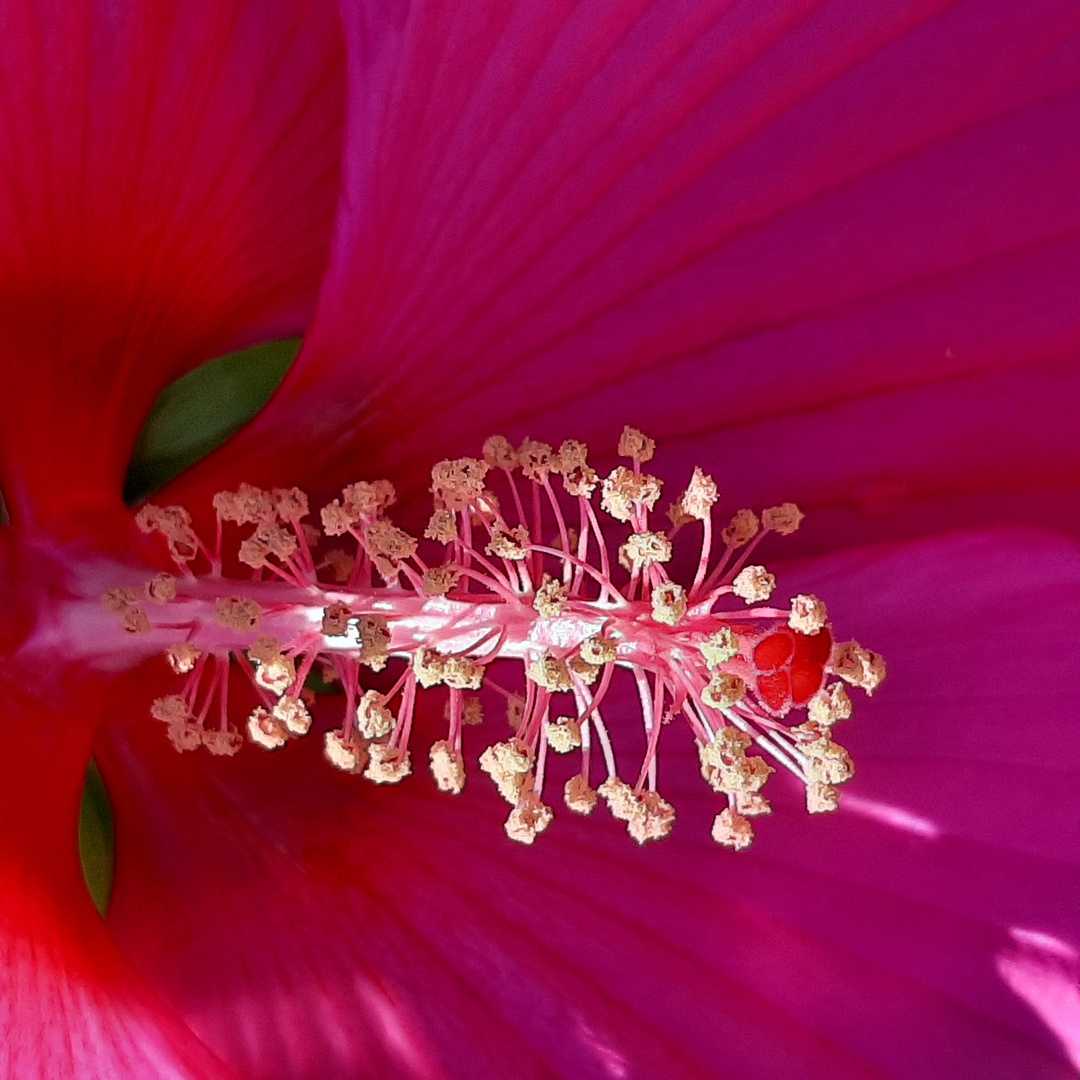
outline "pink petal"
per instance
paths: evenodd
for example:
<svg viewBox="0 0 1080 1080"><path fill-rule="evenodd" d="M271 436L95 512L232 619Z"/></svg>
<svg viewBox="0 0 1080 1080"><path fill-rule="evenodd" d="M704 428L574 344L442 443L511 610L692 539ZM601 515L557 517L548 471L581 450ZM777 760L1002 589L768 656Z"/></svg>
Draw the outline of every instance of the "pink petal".
<svg viewBox="0 0 1080 1080"><path fill-rule="evenodd" d="M234 1075L191 1032L124 960L93 906L81 876L74 835L94 713L72 685L65 685L70 712L61 717L42 706L43 688L29 686L39 678L34 669L20 671L16 680L10 660L0 676L4 754L0 768L0 816L5 824L0 841L0 1072L11 1080L182 1080L227 1080Z"/></svg>
<svg viewBox="0 0 1080 1080"><path fill-rule="evenodd" d="M1074 1066L1080 1068L1080 967L1076 951L1051 936L1018 928L1012 933L1016 946L999 954L998 968L1003 978L1014 991L1023 998L1061 1040Z"/></svg>
<svg viewBox="0 0 1080 1080"><path fill-rule="evenodd" d="M746 502L784 497L835 508L839 521L866 537L889 535L877 509L922 500L957 500L977 490L1053 492L1073 484L1078 432L1071 415L1080 327L1074 286L1080 271L1080 123L1080 12L1070 0L899 3L665 3L476 5L426 4L392 22L372 5L345 5L352 64L344 205L331 275L306 350L281 395L206 475L270 479L386 474L417 493L431 461L476 450L491 431L539 437L594 436L597 451L612 444L624 421L685 443L700 465L727 463ZM981 501L978 511L992 520L1023 519L1030 507ZM1055 508L1056 519L1080 527L1074 499Z"/></svg>
<svg viewBox="0 0 1080 1080"><path fill-rule="evenodd" d="M852 627L890 660L890 679L840 736L860 766L845 811L808 820L798 792L774 778L778 814L761 822L754 852L737 857L707 840L716 801L701 785L688 736L673 728L662 751L661 789L680 811L673 838L640 850L602 813L586 822L564 812L533 850L519 849L501 835L503 806L480 776L457 801L437 794L424 776L391 791L374 788L323 766L312 738L272 756L247 750L232 763L180 761L145 721L108 731L99 748L118 814L118 877L110 924L129 956L212 1048L256 1076L574 1077L949 1078L1063 1080L1073 1074L1063 1009L1032 990L1034 976L1015 959L1017 941L1054 941L1061 950L1080 950L1080 762L1075 737L1076 624L1080 587L1076 547L1046 534L1013 531L971 534L854 552L788 569L780 584L826 595L838 630Z"/></svg>
<svg viewBox="0 0 1080 1080"><path fill-rule="evenodd" d="M0 460L5 494L15 516L48 516L87 501L118 500L123 475L137 432L158 390L188 367L245 343L300 331L307 325L325 262L337 197L344 61L337 15L330 2L121 4L89 1L66 5L13 0L0 13L0 129L0 233L0 354L3 358L5 421L0 427Z"/></svg>

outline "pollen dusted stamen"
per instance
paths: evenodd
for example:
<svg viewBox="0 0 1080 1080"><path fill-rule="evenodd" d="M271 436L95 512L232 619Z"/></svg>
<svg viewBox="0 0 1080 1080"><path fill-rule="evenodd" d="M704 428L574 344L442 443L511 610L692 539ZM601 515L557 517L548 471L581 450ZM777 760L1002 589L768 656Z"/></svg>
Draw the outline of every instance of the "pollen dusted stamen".
<svg viewBox="0 0 1080 1080"><path fill-rule="evenodd" d="M459 794L466 783L464 730L484 720L479 691L503 698L512 735L485 748L478 762L511 807L504 829L513 840L531 845L554 818L543 798L548 755L578 755L580 769L564 784L563 801L573 813L590 815L600 798L639 844L669 835L676 813L658 792L660 739L673 717L683 715L697 742L703 779L727 801L711 829L717 843L742 851L754 840L751 818L772 812L762 790L777 765L802 781L810 813L831 812L854 769L848 752L831 738L833 726L853 713L844 682L872 694L886 674L881 657L853 642L834 644L825 606L815 595L795 595L788 608L764 606L776 588L775 576L751 559L766 534L789 535L803 518L794 504L738 513L714 531L717 484L698 468L668 513L670 529L651 523L663 482L641 468L654 457L654 441L627 426L617 449L632 465L616 467L602 480L588 464L585 444L568 439L558 449L530 439L516 449L499 435L485 442L482 457L442 461L431 470L434 511L423 534L430 552L386 516L396 497L388 481L356 482L320 511L322 534L307 523L308 497L296 488L265 491L248 485L214 496L215 542L203 543L186 508L143 506L138 526L162 536L180 575L157 574L142 587L116 586L101 598L129 634L152 635L185 687L152 705L177 750L232 754L247 740L274 751L309 731L315 694L305 686L314 670L342 687L345 708L339 728L324 732L324 756L332 767L384 785L410 777L414 714L420 693L445 694L446 734L427 751L432 780L443 793ZM627 783L621 779L605 712L616 671L628 672L638 699L646 749ZM700 541L689 586L671 579L675 545L699 530ZM361 670L381 671L393 663L390 689L365 688ZM489 674L518 664L520 690L506 689ZM247 716L236 725L228 698L246 693ZM593 503L598 488L600 508L615 523L602 526ZM229 674L239 668L247 679L231 690ZM326 544L340 536L353 550ZM724 546L712 556L715 533Z"/></svg>

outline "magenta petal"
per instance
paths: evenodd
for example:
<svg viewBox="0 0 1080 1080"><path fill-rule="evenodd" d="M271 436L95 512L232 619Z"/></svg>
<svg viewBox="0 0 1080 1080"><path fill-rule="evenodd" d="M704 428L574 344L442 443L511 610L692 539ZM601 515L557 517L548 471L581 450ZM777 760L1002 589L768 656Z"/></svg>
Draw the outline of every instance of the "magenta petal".
<svg viewBox="0 0 1080 1080"><path fill-rule="evenodd" d="M1069 411L1080 331L1075 285L1080 269L1080 205L1074 196L1080 157L1080 14L1071 0L890 3L665 3L581 4L416 5L393 27L359 3L345 5L352 65L345 202L335 256L315 328L293 378L259 424L219 462L230 475L359 471L419 487L430 461L476 449L494 427L512 436L613 438L627 420L663 437L689 438L701 465L705 438L718 431L714 450L765 479L741 482L749 499L790 481L782 496L859 513L882 499L943 498L979 486L1053 488L1068 483L1078 446ZM318 432L317 454L299 442Z"/></svg>
<svg viewBox="0 0 1080 1080"><path fill-rule="evenodd" d="M853 749L859 770L838 816L806 818L798 792L774 777L777 814L760 822L755 850L744 857L720 850L706 838L717 800L702 787L686 733L673 728L662 751L661 788L681 817L671 839L640 850L602 812L586 822L564 812L532 850L505 841L499 823L506 809L478 774L458 801L437 794L424 776L386 792L328 769L313 738L272 756L247 750L234 762L197 764L177 758L148 723L110 731L99 749L119 814L119 870L111 926L138 967L211 1046L242 1069L259 1076L564 1077L957 1078L961 1080L1067 1080L1076 1043L1060 988L1080 944L1080 764L1074 737L1080 568L1075 547L1046 534L999 531L856 552L788 570L781 584L826 595L838 627L858 625L861 640L887 653L891 676L838 737Z"/></svg>
<svg viewBox="0 0 1080 1080"><path fill-rule="evenodd" d="M136 434L159 389L184 370L233 347L305 330L321 279L337 201L344 80L341 32L333 3L281 2L57 3L14 0L0 10L0 235L0 357L3 362L5 419L0 428L0 464L6 497L16 516L45 516L74 504L118 496Z"/></svg>
<svg viewBox="0 0 1080 1080"><path fill-rule="evenodd" d="M1080 958L1076 950L1047 935L1018 928L1012 933L1017 946L999 957L998 968L1004 981L1024 1000L1060 1039L1073 1065L1080 1068Z"/></svg>

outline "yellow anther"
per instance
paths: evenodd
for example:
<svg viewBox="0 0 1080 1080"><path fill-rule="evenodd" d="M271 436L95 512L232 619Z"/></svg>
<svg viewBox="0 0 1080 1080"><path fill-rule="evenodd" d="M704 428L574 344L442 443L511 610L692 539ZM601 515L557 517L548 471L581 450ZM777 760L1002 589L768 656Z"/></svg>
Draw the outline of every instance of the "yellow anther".
<svg viewBox="0 0 1080 1080"><path fill-rule="evenodd" d="M359 618L354 623L361 650L359 661L375 671L380 671L385 667L389 657L389 648L391 636L387 620L383 615L367 615Z"/></svg>
<svg viewBox="0 0 1080 1080"><path fill-rule="evenodd" d="M212 504L217 515L222 521L228 521L240 523L242 519L237 492L226 491L216 492L212 499Z"/></svg>
<svg viewBox="0 0 1080 1080"><path fill-rule="evenodd" d="M300 488L293 487L289 488L277 488L272 490L271 496L277 516L283 521L291 523L296 523L309 514L309 507L307 495Z"/></svg>
<svg viewBox="0 0 1080 1080"><path fill-rule="evenodd" d="M339 500L336 499L321 509L320 516L325 534L329 536L336 536L345 534L357 522L358 518L348 510L342 506Z"/></svg>
<svg viewBox="0 0 1080 1080"><path fill-rule="evenodd" d="M485 461L490 467L511 470L515 469L518 464L517 454L512 445L504 436L496 435L488 438L483 445L482 454Z"/></svg>
<svg viewBox="0 0 1080 1080"><path fill-rule="evenodd" d="M617 654L616 648L613 642L600 636L591 636L582 641L579 650L581 659L590 665L597 666L613 662L616 658Z"/></svg>
<svg viewBox="0 0 1080 1080"><path fill-rule="evenodd" d="M524 475L528 479L532 481L541 481L547 477L553 469L554 459L552 447L548 444L527 438L522 443L517 452L518 461Z"/></svg>
<svg viewBox="0 0 1080 1080"><path fill-rule="evenodd" d="M533 605L542 618L552 619L560 616L564 611L568 597L568 588L552 578L548 577L536 593Z"/></svg>
<svg viewBox="0 0 1080 1080"><path fill-rule="evenodd" d="M698 746L702 777L715 791L741 796L753 794L760 790L774 770L761 758L747 756L745 752L752 742L749 735L729 725L718 732L714 742Z"/></svg>
<svg viewBox="0 0 1080 1080"><path fill-rule="evenodd" d="M180 721L169 724L167 731L167 735L174 748L180 752L190 752L199 748L203 741L203 730L194 724Z"/></svg>
<svg viewBox="0 0 1080 1080"><path fill-rule="evenodd" d="M270 552L268 546L255 537L251 537L242 542L239 547L238 554L239 561L255 569L265 567Z"/></svg>
<svg viewBox="0 0 1080 1080"><path fill-rule="evenodd" d="M298 542L294 534L278 525L267 522L259 525L255 534L266 546L270 553L283 562L288 560L297 550Z"/></svg>
<svg viewBox="0 0 1080 1080"><path fill-rule="evenodd" d="M381 738L387 735L392 729L394 722L393 714L384 706L382 697L377 691L368 690L361 697L356 710L356 727L361 736L370 740Z"/></svg>
<svg viewBox="0 0 1080 1080"><path fill-rule="evenodd" d="M670 833L675 821L675 812L673 806L656 793L646 791L637 798L637 810L627 822L627 829L630 836L639 844L662 839Z"/></svg>
<svg viewBox="0 0 1080 1080"><path fill-rule="evenodd" d="M655 621L666 625L673 626L680 622L687 612L687 600L685 589L679 584L667 581L653 589L651 599L652 615Z"/></svg>
<svg viewBox="0 0 1080 1080"><path fill-rule="evenodd" d="M152 629L150 621L144 610L138 607L130 607L124 613L122 623L123 630L130 634L142 634L149 633Z"/></svg>
<svg viewBox="0 0 1080 1080"><path fill-rule="evenodd" d="M227 730L214 729L201 731L201 742L208 752L216 756L234 756L243 747L243 737L230 725Z"/></svg>
<svg viewBox="0 0 1080 1080"><path fill-rule="evenodd" d="M768 799L756 792L737 792L735 796L735 810L746 817L767 815L772 813L772 806Z"/></svg>
<svg viewBox="0 0 1080 1080"><path fill-rule="evenodd" d="M639 796L630 785L615 777L611 777L598 788L598 794L604 798L613 817L626 823L629 834L639 843L662 838L670 832L676 816L671 805L654 792L646 792Z"/></svg>
<svg viewBox="0 0 1080 1080"><path fill-rule="evenodd" d="M729 808L727 808L715 817L711 834L714 841L737 851L745 850L752 845L754 838L754 831L751 822L745 817Z"/></svg>
<svg viewBox="0 0 1080 1080"><path fill-rule="evenodd" d="M280 643L274 638L262 635L248 651L249 658L256 664L255 679L259 685L277 695L283 694L295 681L295 666L293 660L282 655L280 651Z"/></svg>
<svg viewBox="0 0 1080 1080"><path fill-rule="evenodd" d="M809 782L837 785L847 782L854 776L854 764L845 748L832 741L826 732L823 736L801 746L807 757L806 775Z"/></svg>
<svg viewBox="0 0 1080 1080"><path fill-rule="evenodd" d="M368 748L369 760L363 774L366 779L378 784L395 784L400 782L411 774L411 760L407 750L399 751L381 743L372 743Z"/></svg>
<svg viewBox="0 0 1080 1080"><path fill-rule="evenodd" d="M484 480L490 466L484 461L472 458L461 458L439 462L432 470L432 484L431 491L435 498L437 508L453 510L464 510L483 492Z"/></svg>
<svg viewBox="0 0 1080 1080"><path fill-rule="evenodd" d="M462 690L478 690L482 687L484 671L483 665L476 661L463 657L450 657L443 660L441 680L443 684L453 689Z"/></svg>
<svg viewBox="0 0 1080 1080"><path fill-rule="evenodd" d="M273 716L284 724L290 735L301 736L306 735L310 729L312 718L304 703L298 697L286 696L277 702L272 709Z"/></svg>
<svg viewBox="0 0 1080 1080"><path fill-rule="evenodd" d="M417 540L388 521L381 518L368 526L364 534L365 545L371 557L388 559L392 567L414 555L418 545Z"/></svg>
<svg viewBox="0 0 1080 1080"><path fill-rule="evenodd" d="M563 442L553 463L553 469L564 476L582 470L586 467L588 450L586 444L578 440L568 439Z"/></svg>
<svg viewBox="0 0 1080 1080"><path fill-rule="evenodd" d="M484 715L482 702L480 698L475 696L469 696L464 699L463 705L462 720L463 725L473 726L480 725L483 721Z"/></svg>
<svg viewBox="0 0 1080 1080"><path fill-rule="evenodd" d="M628 425L623 430L618 445L618 456L631 458L639 463L645 463L653 458L655 450L655 441L644 435L640 430Z"/></svg>
<svg viewBox="0 0 1080 1080"><path fill-rule="evenodd" d="M414 652L412 658L412 666L416 681L421 688L429 688L439 684L443 678L445 667L445 661L433 650L421 646Z"/></svg>
<svg viewBox="0 0 1080 1080"><path fill-rule="evenodd" d="M838 789L826 783L820 782L811 782L806 789L806 805L809 813L827 813L836 811L839 807L840 793Z"/></svg>
<svg viewBox="0 0 1080 1080"><path fill-rule="evenodd" d="M689 485L676 507L689 519L705 520L710 516L713 506L719 498L718 488L712 477L706 474L699 468L695 468Z"/></svg>
<svg viewBox="0 0 1080 1080"><path fill-rule="evenodd" d="M172 557L179 562L190 562L198 555L198 542L193 529L190 515L185 508L178 506L160 507L147 502L136 514L136 524L144 533L159 532L165 537Z"/></svg>
<svg viewBox="0 0 1080 1080"><path fill-rule="evenodd" d="M811 720L820 725L827 726L839 721L849 719L853 713L853 705L842 683L833 683L814 694L808 704L808 714Z"/></svg>
<svg viewBox="0 0 1080 1080"><path fill-rule="evenodd" d="M344 772L361 773L367 765L369 756L365 747L354 739L346 740L341 730L327 732L324 737L324 755L327 761L336 768Z"/></svg>
<svg viewBox="0 0 1080 1080"><path fill-rule="evenodd" d="M455 794L460 794L465 784L465 767L462 755L454 750L453 746L445 739L433 744L430 751L430 768L436 784L440 791Z"/></svg>
<svg viewBox="0 0 1080 1080"><path fill-rule="evenodd" d="M599 483L599 476L588 464L563 471L563 486L567 493L574 497L590 499Z"/></svg>
<svg viewBox="0 0 1080 1080"><path fill-rule="evenodd" d="M139 591L133 588L116 586L109 589L101 596L101 607L110 614L121 615L139 599Z"/></svg>
<svg viewBox="0 0 1080 1080"><path fill-rule="evenodd" d="M166 659L175 674L181 675L190 673L195 667L203 652L196 646L189 642L183 642L172 646L166 651Z"/></svg>
<svg viewBox="0 0 1080 1080"><path fill-rule="evenodd" d="M343 505L354 521L369 521L379 516L396 501L396 492L391 482L382 479L374 481L362 481L349 485L342 490Z"/></svg>
<svg viewBox="0 0 1080 1080"><path fill-rule="evenodd" d="M559 722L548 721L545 725L545 735L549 744L556 752L565 754L581 747L581 732L579 723L572 718Z"/></svg>
<svg viewBox="0 0 1080 1080"><path fill-rule="evenodd" d="M564 790L564 802L571 811L583 815L591 814L598 800L597 792L589 786L587 780L582 774L578 773L565 783Z"/></svg>
<svg viewBox="0 0 1080 1080"><path fill-rule="evenodd" d="M213 505L218 515L222 520L240 524L251 524L264 520L273 520L276 515L273 499L268 493L244 482L236 492L218 492L213 499Z"/></svg>
<svg viewBox="0 0 1080 1080"><path fill-rule="evenodd" d="M713 675L710 681L702 691L702 701L708 706L714 709L724 709L729 708L741 701L745 696L747 687L744 680L739 675L723 673L717 670Z"/></svg>
<svg viewBox="0 0 1080 1080"><path fill-rule="evenodd" d="M258 663L255 673L255 679L258 684L272 693L278 695L283 694L293 683L295 679L295 668L292 660L284 657L279 657L272 661Z"/></svg>
<svg viewBox="0 0 1080 1080"><path fill-rule="evenodd" d="M189 708L183 698L178 695L168 695L155 699L152 703L150 711L154 718L170 724L179 721L186 721L191 719Z"/></svg>
<svg viewBox="0 0 1080 1080"><path fill-rule="evenodd" d="M253 568L257 569L265 565L268 556L272 555L284 563L296 552L298 543L294 535L273 522L263 521L258 526L252 536L240 543L238 555L240 561Z"/></svg>
<svg viewBox="0 0 1080 1080"><path fill-rule="evenodd" d="M571 677L572 683L574 675L585 685L590 686L595 683L601 670L600 666L588 662L579 655L571 656L567 663Z"/></svg>
<svg viewBox="0 0 1080 1080"><path fill-rule="evenodd" d="M732 725L728 725L721 728L716 732L713 745L719 748L720 752L726 754L736 754L740 751L744 751L752 746L753 741L750 735Z"/></svg>
<svg viewBox="0 0 1080 1080"><path fill-rule="evenodd" d="M619 466L603 480L601 507L617 520L625 522L630 521L636 508L652 511L660 496L662 484L656 477L647 474L635 475L632 470Z"/></svg>
<svg viewBox="0 0 1080 1080"><path fill-rule="evenodd" d="M255 629L261 618L261 609L254 600L237 597L219 597L215 602L214 617L219 626L241 632L247 632Z"/></svg>
<svg viewBox="0 0 1080 1080"><path fill-rule="evenodd" d="M740 648L737 636L732 628L728 626L724 626L698 644L698 648L706 662L707 667L712 670L739 655Z"/></svg>
<svg viewBox="0 0 1080 1080"><path fill-rule="evenodd" d="M784 503L779 506L766 509L762 512L762 524L765 529L783 535L789 535L797 531L804 517L798 506L792 503Z"/></svg>
<svg viewBox="0 0 1080 1080"><path fill-rule="evenodd" d="M516 804L508 817L504 827L508 837L517 842L527 845L533 844L537 836L546 830L553 819L552 811L531 793L526 795Z"/></svg>
<svg viewBox="0 0 1080 1080"><path fill-rule="evenodd" d="M855 641L837 644L834 648L831 660L831 669L839 677L850 684L860 687L871 696L886 676L885 660L878 654L863 648Z"/></svg>
<svg viewBox="0 0 1080 1080"><path fill-rule="evenodd" d="M812 636L817 634L827 625L827 613L825 605L822 601L812 594L800 594L791 599L791 610L787 624L793 629L803 634Z"/></svg>
<svg viewBox="0 0 1080 1080"><path fill-rule="evenodd" d="M732 764L723 766L718 772L716 786L724 792L742 794L756 793L764 786L769 777L775 770L759 757L743 756L736 759Z"/></svg>
<svg viewBox="0 0 1080 1080"><path fill-rule="evenodd" d="M516 738L506 742L493 744L484 751L479 760L480 768L489 775L496 785L501 796L512 805L517 803L533 765L533 756L527 745Z"/></svg>
<svg viewBox="0 0 1080 1080"><path fill-rule="evenodd" d="M444 596L455 588L461 576L461 570L453 565L444 565L428 569L423 576L423 585L425 596Z"/></svg>
<svg viewBox="0 0 1080 1080"><path fill-rule="evenodd" d="M347 605L338 601L329 605L324 609L321 626L321 630L324 635L338 637L346 635L349 628L351 613Z"/></svg>
<svg viewBox="0 0 1080 1080"><path fill-rule="evenodd" d="M435 541L444 545L448 545L458 539L456 520L454 512L446 509L435 510L430 519L424 533L425 538Z"/></svg>
<svg viewBox="0 0 1080 1080"><path fill-rule="evenodd" d="M285 745L288 739L288 732L283 722L262 707L258 707L248 716L247 727L248 736L251 741L268 750L273 750Z"/></svg>
<svg viewBox="0 0 1080 1080"><path fill-rule="evenodd" d="M722 530L721 535L724 542L737 548L745 545L757 534L759 526L757 515L750 509L742 509L736 512L728 526Z"/></svg>
<svg viewBox="0 0 1080 1080"><path fill-rule="evenodd" d="M744 600L747 604L758 603L768 600L771 596L776 586L776 578L761 565L752 565L746 567L737 575L732 584L732 590L734 594Z"/></svg>
<svg viewBox="0 0 1080 1080"><path fill-rule="evenodd" d="M548 653L544 653L526 667L526 674L529 679L541 687L551 692L568 691L572 689L573 684L569 675L566 662L553 656Z"/></svg>
<svg viewBox="0 0 1080 1080"><path fill-rule="evenodd" d="M157 573L146 584L144 592L148 600L160 604L167 604L176 598L177 592L177 584L176 579L173 575L165 573Z"/></svg>
<svg viewBox="0 0 1080 1080"><path fill-rule="evenodd" d="M528 531L523 525L512 529L508 533L501 531L495 532L485 550L487 554L513 561L521 561L527 558L527 548L530 542Z"/></svg>
<svg viewBox="0 0 1080 1080"><path fill-rule="evenodd" d="M629 822L638 811L638 802L632 786L615 777L610 777L599 786L598 793L605 801L612 816L625 822Z"/></svg>
<svg viewBox="0 0 1080 1080"><path fill-rule="evenodd" d="M668 562L672 555L672 543L664 534L655 532L638 532L631 535L619 550L620 562L629 568L640 570L645 567Z"/></svg>

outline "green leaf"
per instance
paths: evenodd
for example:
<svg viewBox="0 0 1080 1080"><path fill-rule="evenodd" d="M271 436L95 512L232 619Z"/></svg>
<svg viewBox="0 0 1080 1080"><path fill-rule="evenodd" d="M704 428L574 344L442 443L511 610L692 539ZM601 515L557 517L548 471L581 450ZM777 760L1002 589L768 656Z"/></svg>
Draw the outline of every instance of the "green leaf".
<svg viewBox="0 0 1080 1080"><path fill-rule="evenodd" d="M250 348L207 362L164 388L141 430L125 481L124 498L129 505L140 502L221 445L261 410L281 382L300 349L302 338L291 338Z"/></svg>
<svg viewBox="0 0 1080 1080"><path fill-rule="evenodd" d="M115 835L112 808L103 780L95 763L91 761L87 772L79 821L79 848L84 877L92 898L103 917L107 912L114 875L115 857Z"/></svg>

